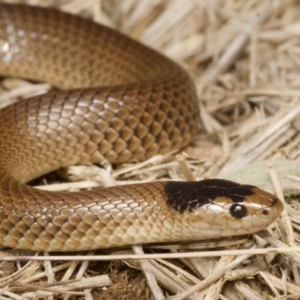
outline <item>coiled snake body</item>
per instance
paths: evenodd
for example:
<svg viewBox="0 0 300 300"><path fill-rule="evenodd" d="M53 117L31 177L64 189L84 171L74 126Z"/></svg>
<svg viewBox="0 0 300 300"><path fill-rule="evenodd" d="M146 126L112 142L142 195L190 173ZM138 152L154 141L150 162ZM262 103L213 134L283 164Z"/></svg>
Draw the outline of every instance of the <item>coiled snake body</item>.
<svg viewBox="0 0 300 300"><path fill-rule="evenodd" d="M48 82L59 88L44 95L21 101L0 111L0 244L14 248L48 251L68 251L93 249L141 243L193 240L251 233L266 227L278 216L283 207L276 197L255 187L216 179L193 182L158 182L136 185L130 185L75 193L53 192L38 190L26 185L28 181L58 168L80 163L98 163L104 158L113 163L141 160L185 146L196 132L198 121L198 108L195 89L191 80L184 70L173 62L152 50L110 29L83 19L53 10L23 6L0 4L0 75L13 76Z"/></svg>

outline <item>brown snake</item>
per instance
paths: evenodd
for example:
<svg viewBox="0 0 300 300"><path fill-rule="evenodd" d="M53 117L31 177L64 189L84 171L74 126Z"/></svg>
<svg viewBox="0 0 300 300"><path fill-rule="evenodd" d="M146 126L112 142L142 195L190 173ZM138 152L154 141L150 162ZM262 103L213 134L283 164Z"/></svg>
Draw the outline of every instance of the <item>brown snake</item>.
<svg viewBox="0 0 300 300"><path fill-rule="evenodd" d="M75 164L98 163L104 158L113 163L143 160L157 154L180 148L188 144L197 131L199 115L195 88L190 78L182 68L165 57L115 31L81 18L53 10L22 6L0 4L0 76L15 76L40 81L46 81L63 90L55 90L43 95L23 100L0 111L0 244L14 248L44 251L64 251L83 250L135 244L203 239L252 233L264 228L274 221L282 210L282 204L276 197L253 186L237 184L229 181L214 179L197 182L160 182L114 187L73 193L41 191L27 185L28 181L59 168Z"/></svg>

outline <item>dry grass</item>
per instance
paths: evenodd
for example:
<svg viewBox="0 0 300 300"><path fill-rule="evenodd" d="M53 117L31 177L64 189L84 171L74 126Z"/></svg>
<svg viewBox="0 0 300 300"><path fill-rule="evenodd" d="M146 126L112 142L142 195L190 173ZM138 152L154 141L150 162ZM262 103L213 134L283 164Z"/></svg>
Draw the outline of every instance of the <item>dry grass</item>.
<svg viewBox="0 0 300 300"><path fill-rule="evenodd" d="M81 188L165 179L184 179L184 174L198 179L212 176L224 177L259 186L286 196L299 193L300 124L298 118L300 111L300 5L299 1L217 0L213 1L189 0L168 0L151 1L143 0L104 1L91 0L87 1L29 0L22 2L44 5L54 5L60 9L92 18L96 21L114 27L171 57L188 70L195 80L202 110L201 115L204 126L192 145L184 150L188 159L188 171L184 162L178 163L173 155L157 156L146 162L133 165L124 165L112 170L108 163L103 169L96 167L71 167L64 174L70 179L78 182L58 184L46 188L75 190ZM125 259L121 261L108 256L112 261L63 262L63 256L58 262L1 262L0 299L35 299L39 298L88 299L196 299L300 299L300 255L296 252L279 253L265 250L264 255L257 255L255 249L294 247L299 245L300 225L299 203L296 196L289 200L286 210L278 221L265 231L253 236L206 242L190 245L163 245L143 248L147 253L170 253L170 259L161 258L138 261ZM0 86L1 107L19 98L45 91L50 87L46 84L35 84L13 79L3 79ZM177 253L216 250L225 250L216 257L204 256L179 258ZM139 254L143 252L142 248L136 246L129 250L118 251L106 254ZM249 249L240 256L228 250ZM1 256L12 256L19 253L12 251L4 251ZM50 178L43 178L44 183Z"/></svg>

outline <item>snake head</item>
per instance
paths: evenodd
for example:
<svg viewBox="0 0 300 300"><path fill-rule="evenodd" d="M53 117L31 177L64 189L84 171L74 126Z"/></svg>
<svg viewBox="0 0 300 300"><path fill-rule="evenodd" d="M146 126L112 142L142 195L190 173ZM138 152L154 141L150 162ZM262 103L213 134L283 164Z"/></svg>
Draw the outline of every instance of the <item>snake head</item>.
<svg viewBox="0 0 300 300"><path fill-rule="evenodd" d="M191 231L201 239L248 234L256 232L266 228L279 216L283 209L283 204L276 196L251 185L243 185L230 181L218 179L209 179L196 182L177 182L176 184L166 185L166 193L168 196L168 204L183 215L189 224Z"/></svg>

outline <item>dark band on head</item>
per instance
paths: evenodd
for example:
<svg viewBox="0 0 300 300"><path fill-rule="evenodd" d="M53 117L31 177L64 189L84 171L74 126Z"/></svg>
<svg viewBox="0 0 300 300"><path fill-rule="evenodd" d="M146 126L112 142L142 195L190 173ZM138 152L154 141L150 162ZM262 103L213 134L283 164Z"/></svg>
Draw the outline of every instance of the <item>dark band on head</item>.
<svg viewBox="0 0 300 300"><path fill-rule="evenodd" d="M249 185L241 185L237 183L225 180L219 179L206 179L206 180L190 182L168 182L165 186L165 192L167 196L167 204L174 209L182 213L188 209L191 213L195 208L203 206L212 202L218 197L226 197L230 199L235 203L239 203L243 202L246 196L254 195L253 186Z"/></svg>

